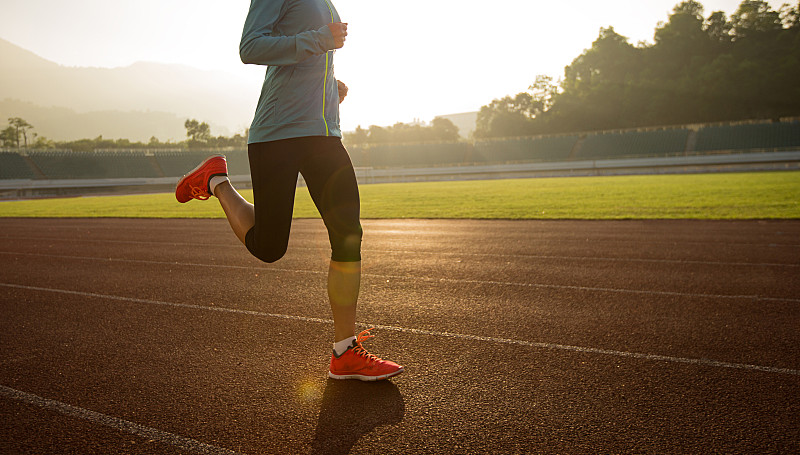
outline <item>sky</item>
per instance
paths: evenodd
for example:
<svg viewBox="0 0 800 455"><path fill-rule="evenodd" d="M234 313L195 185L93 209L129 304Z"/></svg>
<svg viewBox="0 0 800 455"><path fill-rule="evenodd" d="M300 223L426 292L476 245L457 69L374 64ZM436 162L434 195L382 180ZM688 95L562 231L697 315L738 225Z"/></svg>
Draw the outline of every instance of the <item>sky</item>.
<svg viewBox="0 0 800 455"><path fill-rule="evenodd" d="M436 116L478 110L495 99L525 91L539 73L559 78L564 68L597 38L600 28L610 26L633 43L653 41L654 30L660 21L665 21L678 0L550 0L404 0L396 3L382 0L332 0L344 22L349 22L346 45L335 54L335 75L351 88L347 99L340 107L343 131L351 131L357 126L391 125L397 122L429 121ZM198 68L244 74L252 81L255 106L265 68L240 63L237 49L250 0L2 0L0 7L0 37L50 60L68 66L119 67L142 61L183 64ZM713 10L733 14L741 0L703 0L706 18ZM768 1L776 10L784 1Z"/></svg>

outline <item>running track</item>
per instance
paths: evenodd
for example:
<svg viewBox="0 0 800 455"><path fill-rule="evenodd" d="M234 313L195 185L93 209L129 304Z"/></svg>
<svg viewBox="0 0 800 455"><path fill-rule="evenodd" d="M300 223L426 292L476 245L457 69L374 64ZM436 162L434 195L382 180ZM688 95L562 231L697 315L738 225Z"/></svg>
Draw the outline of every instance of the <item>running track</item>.
<svg viewBox="0 0 800 455"><path fill-rule="evenodd" d="M616 221L364 221L364 274L359 321L377 327L367 349L407 366L404 375L379 384L325 379L332 329L325 291L328 250L324 228L319 220L296 220L287 257L275 264L263 264L250 257L222 220L0 220L0 453L252 453L799 453L800 440L800 222Z"/></svg>

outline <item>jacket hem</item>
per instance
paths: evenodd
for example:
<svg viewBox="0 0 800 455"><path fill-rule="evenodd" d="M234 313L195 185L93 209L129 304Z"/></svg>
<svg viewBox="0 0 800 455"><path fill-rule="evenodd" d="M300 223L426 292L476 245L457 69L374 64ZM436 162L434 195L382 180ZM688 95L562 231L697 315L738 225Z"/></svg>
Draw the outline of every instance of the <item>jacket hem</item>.
<svg viewBox="0 0 800 455"><path fill-rule="evenodd" d="M326 126L324 121L320 120L319 121L301 122L284 124L252 126L249 132L248 140L248 144L267 142L298 137L323 136L342 137L340 129L337 123L329 121L326 135Z"/></svg>

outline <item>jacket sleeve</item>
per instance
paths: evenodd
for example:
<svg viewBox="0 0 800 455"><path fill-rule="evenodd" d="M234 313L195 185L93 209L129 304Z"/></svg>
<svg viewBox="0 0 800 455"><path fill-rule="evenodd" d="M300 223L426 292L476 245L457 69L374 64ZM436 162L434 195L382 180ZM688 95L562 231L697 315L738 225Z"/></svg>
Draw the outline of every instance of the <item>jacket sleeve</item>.
<svg viewBox="0 0 800 455"><path fill-rule="evenodd" d="M268 0L251 0L250 8L245 23L240 45L240 57L243 63L250 64L281 66L296 64L313 55L321 55L335 47L333 36L327 24L318 30L310 30L291 36L272 36L276 24L281 17L284 1Z"/></svg>

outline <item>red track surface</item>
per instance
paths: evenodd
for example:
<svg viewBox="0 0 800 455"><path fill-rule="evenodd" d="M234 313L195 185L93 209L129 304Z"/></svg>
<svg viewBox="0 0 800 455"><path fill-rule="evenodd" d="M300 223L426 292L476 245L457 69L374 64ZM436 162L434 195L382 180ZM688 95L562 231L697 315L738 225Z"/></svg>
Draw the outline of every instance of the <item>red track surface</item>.
<svg viewBox="0 0 800 455"><path fill-rule="evenodd" d="M288 256L272 266L252 259L221 220L0 220L0 453L298 453L798 453L800 442L800 222L622 221L618 222L534 221L365 221L364 274L359 320L376 329L367 349L406 366L405 374L377 384L325 379L332 332L326 297L327 238L320 220L296 220Z"/></svg>

